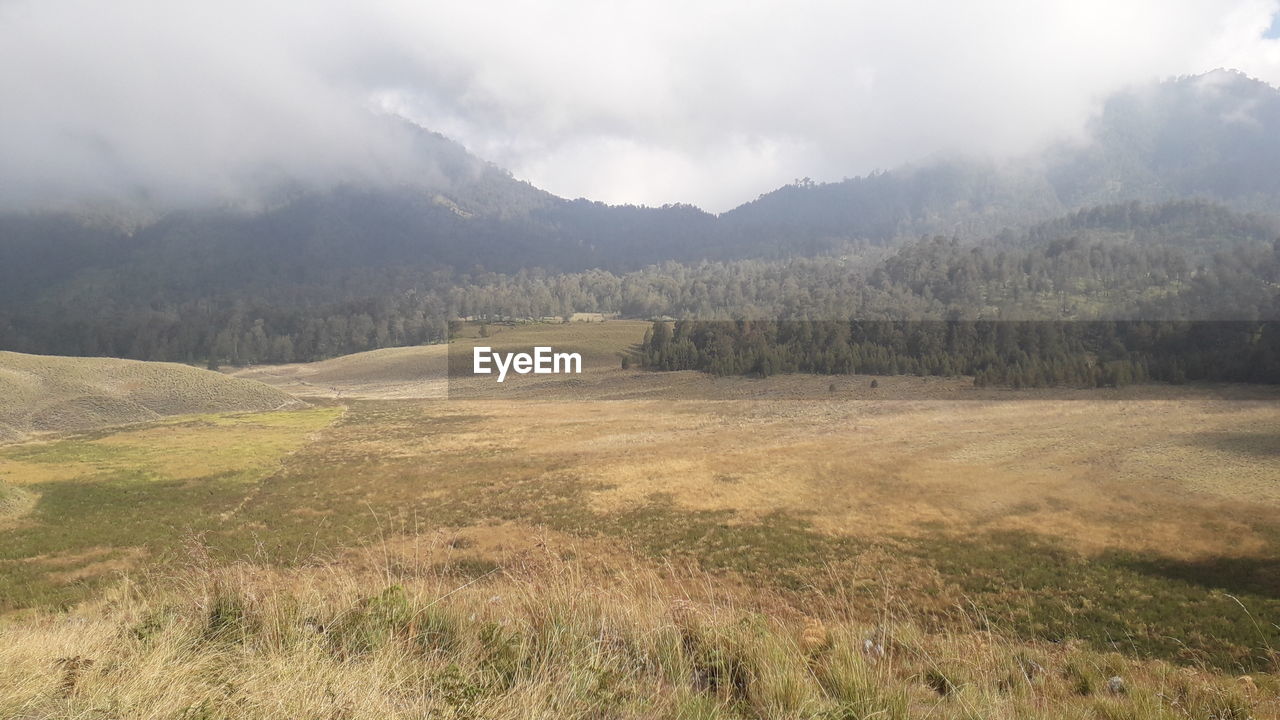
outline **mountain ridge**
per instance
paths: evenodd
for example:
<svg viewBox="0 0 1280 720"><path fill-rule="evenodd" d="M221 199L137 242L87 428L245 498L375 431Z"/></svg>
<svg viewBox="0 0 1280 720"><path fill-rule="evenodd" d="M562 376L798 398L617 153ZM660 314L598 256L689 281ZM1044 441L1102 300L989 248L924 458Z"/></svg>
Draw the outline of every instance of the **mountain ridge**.
<svg viewBox="0 0 1280 720"><path fill-rule="evenodd" d="M1058 146L1022 162L940 159L834 183L803 182L786 186L718 216L685 204L645 207L558 198L476 157L443 135L419 130L414 138L437 172L417 183L370 186L343 184L321 191L294 192L258 212L228 207L174 211L136 229L84 222L72 214L0 214L0 349L203 361L240 356L233 348L262 325L269 357L308 359L399 343L437 342L447 335L445 315L458 300L446 290L509 276L605 271L624 275L650 266L869 254L902 247L924 236L942 235L970 244L997 244L1024 236L1027 230L1083 210L1198 200L1204 220L1191 228L1229 229L1252 214L1274 224L1280 203L1280 89L1226 70L1129 90L1113 96L1093 124L1093 144ZM514 314L538 316L531 309L558 305L539 297ZM305 353L284 341L307 336ZM1204 234L1176 242L1211 242ZM1249 287L1264 288L1269 280L1257 278ZM409 308L404 319L388 308ZM656 307L642 298L635 307Z"/></svg>

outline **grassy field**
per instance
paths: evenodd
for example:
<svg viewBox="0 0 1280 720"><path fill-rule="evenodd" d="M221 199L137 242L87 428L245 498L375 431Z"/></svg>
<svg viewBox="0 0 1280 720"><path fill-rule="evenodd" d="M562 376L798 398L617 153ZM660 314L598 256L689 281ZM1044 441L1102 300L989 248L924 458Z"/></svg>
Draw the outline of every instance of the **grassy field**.
<svg viewBox="0 0 1280 720"><path fill-rule="evenodd" d="M796 377L759 380L622 370L619 359L644 331L643 323L611 322L493 328L453 346L379 351L308 366L248 369L239 373L304 394L314 407L278 412L197 416L0 447L0 638L12 668L0 711L34 702L49 714L86 712L97 703L135 703L157 717L233 717L240 701L250 717L388 717L449 707L456 717L907 717L1275 717L1280 607L1280 403L1236 397L1230 388L1131 388L1070 394L978 392L962 381L920 378ZM465 356L476 342L511 348L542 344L584 352L583 376L516 378L500 389L484 378L442 378L448 354ZM295 666L310 668L329 685L269 705L267 688ZM180 692L151 696L144 670L173 660L192 666ZM892 627L892 667L861 653L863 639ZM329 627L373 613L355 634L298 639L311 621ZM65 694L48 664L58 658L90 658ZM452 646L436 647L423 618L438 615ZM690 615L712 623L710 646L684 624ZM513 653L506 674L493 675L490 652ZM135 658L127 670L105 670L107 656ZM1105 690L1112 675L1124 677L1124 692ZM386 669L412 656L403 674ZM349 666L352 641L363 664ZM86 625L65 626L68 611Z"/></svg>
<svg viewBox="0 0 1280 720"><path fill-rule="evenodd" d="M1168 718L1240 719L1272 716L1276 686L1269 676L1239 679L1074 644L1016 644L985 630L939 633L886 616L870 622L831 611L809 616L776 606L743 603L735 594L681 575L609 562L610 573L582 559L566 560L542 546L503 557L503 572L470 577L451 561L455 543L422 544L411 553L352 555L329 567L285 571L254 565L187 567L179 580L120 585L70 617L43 615L4 630L0 651L0 713L8 717L336 718L671 718L709 720L736 718Z"/></svg>
<svg viewBox="0 0 1280 720"><path fill-rule="evenodd" d="M0 486L13 500L14 511L0 514L0 609L11 610L37 605L65 605L81 599L116 571L163 560L203 533L255 531L235 515L285 467L288 455L302 447L341 413L340 408L312 408L270 413L193 416L120 430L75 434L52 440L0 448Z"/></svg>

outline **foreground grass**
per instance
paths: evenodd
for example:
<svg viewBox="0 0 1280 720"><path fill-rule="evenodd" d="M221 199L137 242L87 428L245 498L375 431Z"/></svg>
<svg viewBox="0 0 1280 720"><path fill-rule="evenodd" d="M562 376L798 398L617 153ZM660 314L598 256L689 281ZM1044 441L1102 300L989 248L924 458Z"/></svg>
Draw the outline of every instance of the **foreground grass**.
<svg viewBox="0 0 1280 720"><path fill-rule="evenodd" d="M262 718L909 718L1275 718L1277 682L1271 677L1237 678L1089 650L1080 644L1018 643L993 632L929 633L909 621L866 623L850 619L839 596L829 596L822 612L807 616L774 612L734 600L712 577L632 568L603 575L583 563L535 553L513 558L477 576L418 557L365 571L356 562L285 571L257 566L195 567L163 581L121 585L71 614L46 614L0 628L0 717Z"/></svg>

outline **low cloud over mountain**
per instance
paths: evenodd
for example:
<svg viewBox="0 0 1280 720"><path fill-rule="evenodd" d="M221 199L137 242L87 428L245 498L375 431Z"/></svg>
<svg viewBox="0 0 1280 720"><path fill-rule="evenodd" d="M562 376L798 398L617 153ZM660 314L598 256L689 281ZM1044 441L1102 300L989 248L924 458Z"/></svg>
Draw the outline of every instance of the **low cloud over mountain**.
<svg viewBox="0 0 1280 720"><path fill-rule="evenodd" d="M1280 3L1255 0L1108 3L1088 1L1052 8L1005 0L964 3L671 3L487 3L473 6L439 3L192 3L127 0L107 5L79 0L6 0L0 8L0 201L11 209L107 200L157 206L258 202L290 187L358 183L445 183L433 157L414 150L415 134L385 120L397 115L456 139L477 155L561 196L639 203L691 202L718 212L799 177L833 180L946 153L1006 156L1026 153L1054 139L1081 133L1105 96L1130 84L1222 66L1280 83L1280 40L1267 36Z"/></svg>

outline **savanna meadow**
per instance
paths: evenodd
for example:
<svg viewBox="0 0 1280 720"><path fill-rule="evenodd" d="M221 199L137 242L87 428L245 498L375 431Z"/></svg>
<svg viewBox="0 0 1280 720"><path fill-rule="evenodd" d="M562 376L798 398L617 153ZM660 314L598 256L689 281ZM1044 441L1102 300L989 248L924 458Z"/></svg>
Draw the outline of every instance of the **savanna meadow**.
<svg viewBox="0 0 1280 720"><path fill-rule="evenodd" d="M763 378L623 368L619 358L640 355L649 322L609 321L465 326L448 346L379 350L315 363L252 367L225 374L176 366L75 359L56 369L68 403L91 385L102 407L134 408L153 382L183 383L165 396L198 398L151 419L91 429L43 428L0 449L4 517L0 529L0 713L13 717L1234 717L1276 717L1280 534L1276 489L1280 408L1274 397L1229 386L1134 386L1056 392L977 387L970 381L927 376L787 375ZM582 353L582 375L509 377L500 392L490 377L448 377L447 364L480 343L498 348L555 345ZM217 402L256 403L255 411L218 411Z"/></svg>

